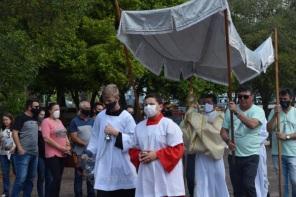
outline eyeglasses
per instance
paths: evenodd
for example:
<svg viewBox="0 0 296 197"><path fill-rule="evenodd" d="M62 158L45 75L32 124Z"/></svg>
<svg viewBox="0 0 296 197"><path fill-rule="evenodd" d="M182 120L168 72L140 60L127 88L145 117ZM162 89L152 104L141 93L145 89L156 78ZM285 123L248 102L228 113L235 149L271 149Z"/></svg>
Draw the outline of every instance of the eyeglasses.
<svg viewBox="0 0 296 197"><path fill-rule="evenodd" d="M252 95L238 95L238 99L242 100L240 99L242 99L246 100L250 98L249 97Z"/></svg>

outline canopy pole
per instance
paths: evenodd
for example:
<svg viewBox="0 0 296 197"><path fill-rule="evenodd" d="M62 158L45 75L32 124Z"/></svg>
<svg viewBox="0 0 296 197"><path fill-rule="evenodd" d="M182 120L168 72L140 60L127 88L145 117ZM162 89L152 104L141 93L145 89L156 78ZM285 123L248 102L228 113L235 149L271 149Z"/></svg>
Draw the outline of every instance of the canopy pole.
<svg viewBox="0 0 296 197"><path fill-rule="evenodd" d="M227 68L228 86L228 101L232 101L232 82L231 65L231 56L230 51L229 36L228 19L228 11L226 8L224 11L224 19L225 37L226 44L227 62ZM233 112L230 112L230 116L231 126L230 130L231 134L231 142L234 143L234 125L233 116ZM232 162L234 162L235 155L235 151L232 151Z"/></svg>
<svg viewBox="0 0 296 197"><path fill-rule="evenodd" d="M278 31L276 27L274 30L275 49L275 70L276 88L276 105L279 106L279 66L278 47ZM279 179L278 185L279 197L282 197L282 161L281 163L282 157L282 148L281 144L282 144L280 139L277 139L278 145L278 181ZM280 118L279 113L277 113L276 120L276 132L280 132Z"/></svg>

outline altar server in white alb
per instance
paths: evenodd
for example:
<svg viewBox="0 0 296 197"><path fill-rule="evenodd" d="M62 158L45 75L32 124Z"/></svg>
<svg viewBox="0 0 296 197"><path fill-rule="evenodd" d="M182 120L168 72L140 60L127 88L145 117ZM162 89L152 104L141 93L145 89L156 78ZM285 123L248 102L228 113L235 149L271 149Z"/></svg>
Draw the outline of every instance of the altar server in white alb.
<svg viewBox="0 0 296 197"><path fill-rule="evenodd" d="M134 119L127 111L122 109L119 104L119 91L116 85L110 84L104 88L102 95L103 101L106 107L106 109L97 115L94 124L86 153L90 156L95 155L96 160L94 169L95 181L94 187L98 192L98 197L133 197L135 192L136 180L136 168L130 161L130 157L128 152L116 147L115 145L116 137L120 136L127 139L133 136L134 130L136 125ZM107 134L112 133L112 136Z"/></svg>
<svg viewBox="0 0 296 197"><path fill-rule="evenodd" d="M184 139L188 153L196 153L195 162L195 180L194 197L229 197L229 193L227 187L225 179L225 170L223 157L226 146L220 135L220 130L222 126L224 116L223 112L215 110L217 101L215 95L211 94L205 94L202 99L202 104L204 104L204 113L200 113L192 108L189 108L185 115L184 119L180 125L184 134ZM196 99L187 99L191 101Z"/></svg>
<svg viewBox="0 0 296 197"><path fill-rule="evenodd" d="M168 197L185 196L182 161L181 159L183 155L184 149L181 129L170 119L163 116L161 112L162 108L162 100L157 94L150 94L145 97L144 106L144 112L147 118L139 123L136 127L135 131L134 140L132 141L124 136L122 136L122 147L124 150L132 147L138 148L130 152L135 163L139 165L137 182L136 187L136 197L162 197L166 196Z"/></svg>

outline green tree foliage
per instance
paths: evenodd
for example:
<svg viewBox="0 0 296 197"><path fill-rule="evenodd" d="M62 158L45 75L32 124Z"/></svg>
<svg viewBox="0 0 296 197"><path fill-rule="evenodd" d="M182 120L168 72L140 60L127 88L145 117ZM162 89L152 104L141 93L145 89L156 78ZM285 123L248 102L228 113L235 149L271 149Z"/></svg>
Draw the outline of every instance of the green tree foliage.
<svg viewBox="0 0 296 197"><path fill-rule="evenodd" d="M296 73L295 64L295 44L296 40L295 33L296 29L294 17L296 13L294 9L290 6L294 5L290 3L285 4L280 0L265 0L259 1L251 0L243 0L239 1L234 0L230 1L233 19L236 26L245 43L252 49L254 49L268 36L272 35L274 41L274 36L273 31L276 26L279 33L279 43L280 85L282 87L288 87L293 88L296 83L292 80ZM263 106L266 111L268 104L275 93L275 74L274 65L271 65L265 74L261 75L250 82L255 90L262 96Z"/></svg>
<svg viewBox="0 0 296 197"><path fill-rule="evenodd" d="M77 0L53 1L17 0L13 1L3 0L0 5L0 103L13 111L19 111L25 97L30 93L40 95L45 94L50 95L57 94L59 102L63 104L65 93L70 93L77 104L81 92L91 95L93 102L102 86L109 83L116 83L124 93L131 85L138 96L143 94L143 88L160 93L166 100L175 99L184 100L191 89L198 95L205 91L213 91L217 93L225 92L227 88L210 83L198 78L179 82L169 81L162 76L156 76L146 69L130 55L131 67L127 64L123 46L116 38L117 21L114 6L114 0ZM251 49L255 49L272 31L276 25L279 29L281 86L294 87L293 75L295 77L295 60L294 56L295 50L295 1L288 1L284 4L279 0L264 0L260 1L252 0L231 0L230 4L233 18L236 26L243 39ZM169 7L185 2L187 0L119 0L120 8L127 10L142 10ZM251 82L263 98L265 104L274 92L274 71L271 66L266 73Z"/></svg>

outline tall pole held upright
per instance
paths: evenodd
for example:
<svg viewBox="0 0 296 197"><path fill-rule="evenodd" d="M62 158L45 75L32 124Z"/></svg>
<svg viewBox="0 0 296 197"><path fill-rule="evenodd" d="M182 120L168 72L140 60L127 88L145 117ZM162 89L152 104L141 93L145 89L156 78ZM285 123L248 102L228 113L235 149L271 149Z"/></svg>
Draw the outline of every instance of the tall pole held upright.
<svg viewBox="0 0 296 197"><path fill-rule="evenodd" d="M276 105L279 106L279 67L278 48L278 31L276 27L274 30L275 49L275 70L276 88ZM281 163L282 157L282 151L281 140L277 139L278 145L278 176L279 184L278 182L279 197L282 197L282 161ZM279 113L277 113L276 120L276 132L280 132L280 118Z"/></svg>
<svg viewBox="0 0 296 197"><path fill-rule="evenodd" d="M228 88L228 101L232 101L232 86L231 61L230 47L229 40L229 35L228 18L228 11L226 8L224 11L224 21L225 35L227 59L227 66ZM233 116L233 112L230 112L231 127L230 130L231 136L231 140L234 144L234 127ZM232 151L232 160L234 163L235 152L236 151Z"/></svg>

